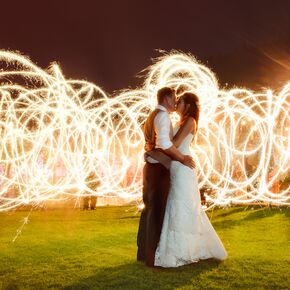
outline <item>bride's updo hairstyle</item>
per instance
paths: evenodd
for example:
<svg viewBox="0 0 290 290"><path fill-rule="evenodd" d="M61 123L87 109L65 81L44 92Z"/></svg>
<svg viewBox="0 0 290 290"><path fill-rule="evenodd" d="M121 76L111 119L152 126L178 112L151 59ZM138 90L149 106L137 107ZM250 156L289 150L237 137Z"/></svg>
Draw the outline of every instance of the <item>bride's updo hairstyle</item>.
<svg viewBox="0 0 290 290"><path fill-rule="evenodd" d="M198 127L199 116L200 112L199 105L199 98L194 94L189 92L187 93L182 94L180 98L182 98L184 102L186 110L184 115L186 116L184 117L192 117L195 119L196 123L196 131Z"/></svg>

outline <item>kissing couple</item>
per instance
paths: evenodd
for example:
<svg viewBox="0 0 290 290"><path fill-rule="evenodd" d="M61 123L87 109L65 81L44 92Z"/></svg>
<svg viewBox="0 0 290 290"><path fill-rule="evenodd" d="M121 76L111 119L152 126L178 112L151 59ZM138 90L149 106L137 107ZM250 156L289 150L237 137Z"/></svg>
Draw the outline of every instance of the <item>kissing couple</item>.
<svg viewBox="0 0 290 290"><path fill-rule="evenodd" d="M143 126L143 130L145 141L145 164L143 170L143 199L144 207L141 214L137 238L137 260L145 262L146 266L176 267L206 259L213 258L220 260L226 259L227 253L220 239L214 229L201 205L201 201L198 183L196 165L191 155L190 146L197 133L200 109L198 96L190 92L183 93L177 100L175 89L164 87L157 92L157 107L149 115ZM169 114L175 111L179 114L180 120L173 129Z"/></svg>

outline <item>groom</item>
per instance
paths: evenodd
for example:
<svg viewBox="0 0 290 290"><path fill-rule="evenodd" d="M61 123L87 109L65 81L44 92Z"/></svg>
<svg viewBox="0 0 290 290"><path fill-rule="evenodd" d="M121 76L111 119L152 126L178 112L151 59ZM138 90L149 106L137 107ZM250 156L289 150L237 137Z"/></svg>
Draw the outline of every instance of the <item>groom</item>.
<svg viewBox="0 0 290 290"><path fill-rule="evenodd" d="M143 201L145 206L141 214L137 239L138 250L137 257L137 261L144 261L147 266L154 267L155 253L160 237L163 221L168 194L170 187L170 173L169 171L171 160L176 160L191 168L195 168L195 164L191 156L181 154L172 143L173 131L169 113L175 112L175 104L176 98L174 90L168 87L164 87L157 92L157 100L158 104L154 111L150 113L143 127L143 131L145 140L145 153L144 158L146 162L143 169Z"/></svg>

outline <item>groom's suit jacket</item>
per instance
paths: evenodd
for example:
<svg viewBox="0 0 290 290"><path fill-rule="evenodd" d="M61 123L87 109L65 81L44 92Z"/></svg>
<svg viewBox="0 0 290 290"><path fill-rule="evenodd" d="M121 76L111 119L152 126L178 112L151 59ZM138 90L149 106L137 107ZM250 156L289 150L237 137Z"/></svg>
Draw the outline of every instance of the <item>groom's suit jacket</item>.
<svg viewBox="0 0 290 290"><path fill-rule="evenodd" d="M162 105L158 105L154 111L150 113L146 121L143 126L143 130L145 141L145 153L144 155L145 161L152 163L160 163L168 169L170 168L171 158L164 153L163 150L170 148L173 144L171 140L173 136L173 131L171 122L167 110Z"/></svg>

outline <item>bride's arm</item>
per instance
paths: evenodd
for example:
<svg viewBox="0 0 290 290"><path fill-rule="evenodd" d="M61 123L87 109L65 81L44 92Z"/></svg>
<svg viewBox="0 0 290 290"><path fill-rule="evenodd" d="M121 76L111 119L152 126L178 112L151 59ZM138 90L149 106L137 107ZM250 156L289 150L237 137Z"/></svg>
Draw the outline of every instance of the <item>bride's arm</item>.
<svg viewBox="0 0 290 290"><path fill-rule="evenodd" d="M185 121L185 122L179 129L177 133L175 135L172 141L175 146L175 147L179 147L182 142L187 136L188 134L193 133L195 132L196 128L196 123L194 118L190 117Z"/></svg>

